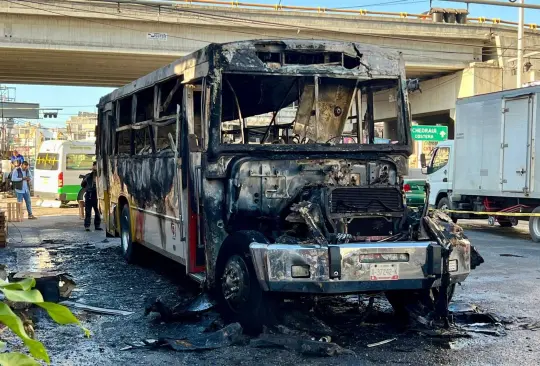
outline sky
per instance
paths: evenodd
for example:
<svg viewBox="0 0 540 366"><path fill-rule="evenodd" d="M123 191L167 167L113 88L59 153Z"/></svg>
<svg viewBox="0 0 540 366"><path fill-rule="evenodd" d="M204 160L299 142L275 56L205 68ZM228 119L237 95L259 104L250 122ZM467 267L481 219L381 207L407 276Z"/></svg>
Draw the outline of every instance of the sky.
<svg viewBox="0 0 540 366"><path fill-rule="evenodd" d="M8 85L16 87L16 101L21 102L39 103L41 108L62 108L57 119L40 119L41 124L48 127L63 126L70 116L75 115L80 111L95 112L95 107L100 97L111 92L114 88L86 87L58 86L14 85ZM430 0L342 0L338 3L334 0L281 0L281 5L291 5L315 7L363 9L375 11L382 11L420 13L430 10ZM478 17L482 16L488 18L500 18L504 20L517 21L518 17L518 9L505 7L470 4L469 9L471 16ZM525 9L525 23L540 23L540 10ZM432 7L455 8L467 8L465 3L447 2L432 0ZM280 0L243 0L244 2L274 4ZM526 3L540 5L540 0L525 0Z"/></svg>

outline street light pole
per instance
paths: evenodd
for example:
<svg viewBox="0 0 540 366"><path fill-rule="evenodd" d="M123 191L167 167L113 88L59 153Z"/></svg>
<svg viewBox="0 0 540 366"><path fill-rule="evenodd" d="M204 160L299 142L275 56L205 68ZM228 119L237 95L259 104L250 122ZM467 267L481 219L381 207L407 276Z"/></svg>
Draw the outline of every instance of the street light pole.
<svg viewBox="0 0 540 366"><path fill-rule="evenodd" d="M522 88L523 61L523 48L524 26L524 7L519 7L519 22L518 29L517 52L517 88ZM520 0L520 4L524 5L524 0Z"/></svg>

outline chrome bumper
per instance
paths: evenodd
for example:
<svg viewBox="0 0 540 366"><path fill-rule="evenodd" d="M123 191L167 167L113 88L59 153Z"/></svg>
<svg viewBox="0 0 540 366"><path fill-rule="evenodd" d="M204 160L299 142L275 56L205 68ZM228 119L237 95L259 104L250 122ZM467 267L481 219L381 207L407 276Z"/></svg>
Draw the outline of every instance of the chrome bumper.
<svg viewBox="0 0 540 366"><path fill-rule="evenodd" d="M266 291L315 293L342 293L430 288L439 285L442 271L441 247L437 242L356 243L325 246L251 243L250 249L257 277L262 288ZM470 272L470 245L455 247L450 256L452 264L451 279L453 283L464 281ZM300 278L297 273L293 277L293 267L309 268Z"/></svg>

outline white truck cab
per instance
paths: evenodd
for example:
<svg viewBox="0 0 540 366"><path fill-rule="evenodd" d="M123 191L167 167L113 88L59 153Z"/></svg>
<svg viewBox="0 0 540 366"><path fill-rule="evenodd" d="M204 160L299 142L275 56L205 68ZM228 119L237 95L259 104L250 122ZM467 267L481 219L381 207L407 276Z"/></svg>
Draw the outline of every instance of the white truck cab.
<svg viewBox="0 0 540 366"><path fill-rule="evenodd" d="M429 205L441 209L450 209L450 204L449 195L451 194L454 169L454 140L447 140L437 144L427 161L425 156L421 156L422 166L422 172L427 175L427 181L430 185Z"/></svg>

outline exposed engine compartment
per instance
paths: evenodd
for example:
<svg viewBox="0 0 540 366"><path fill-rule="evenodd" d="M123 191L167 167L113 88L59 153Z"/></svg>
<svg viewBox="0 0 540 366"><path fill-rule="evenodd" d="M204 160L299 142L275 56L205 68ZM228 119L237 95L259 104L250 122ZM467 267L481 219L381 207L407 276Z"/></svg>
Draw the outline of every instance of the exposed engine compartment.
<svg viewBox="0 0 540 366"><path fill-rule="evenodd" d="M379 240L395 234L404 215L404 204L400 181L395 164L389 160L367 161L342 159L256 160L244 157L231 164L231 178L228 185L227 210L227 220L230 230L239 230L256 227L270 239L283 243L317 242L318 243Z"/></svg>

